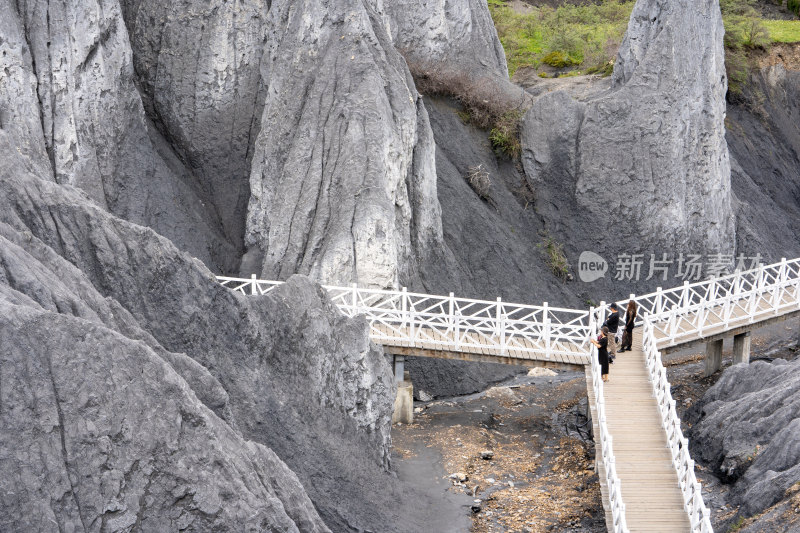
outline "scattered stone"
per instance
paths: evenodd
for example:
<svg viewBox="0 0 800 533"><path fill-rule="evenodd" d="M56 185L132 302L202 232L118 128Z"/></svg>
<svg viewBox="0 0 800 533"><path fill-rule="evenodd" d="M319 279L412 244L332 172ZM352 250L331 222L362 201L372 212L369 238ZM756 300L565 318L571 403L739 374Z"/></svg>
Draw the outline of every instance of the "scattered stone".
<svg viewBox="0 0 800 533"><path fill-rule="evenodd" d="M467 475L461 472L458 472L450 474L449 478L454 480L459 483L463 483L467 481L469 479Z"/></svg>
<svg viewBox="0 0 800 533"><path fill-rule="evenodd" d="M418 396L420 401L427 402L431 401L435 398L423 390L418 390Z"/></svg>
<svg viewBox="0 0 800 533"><path fill-rule="evenodd" d="M491 450L483 450L485 451L481 451L481 459L486 460L491 460L494 456L494 452Z"/></svg>
<svg viewBox="0 0 800 533"><path fill-rule="evenodd" d="M550 369L541 367L536 367L538 368L533 368L529 370L527 375L530 377L551 377L556 375L556 372Z"/></svg>

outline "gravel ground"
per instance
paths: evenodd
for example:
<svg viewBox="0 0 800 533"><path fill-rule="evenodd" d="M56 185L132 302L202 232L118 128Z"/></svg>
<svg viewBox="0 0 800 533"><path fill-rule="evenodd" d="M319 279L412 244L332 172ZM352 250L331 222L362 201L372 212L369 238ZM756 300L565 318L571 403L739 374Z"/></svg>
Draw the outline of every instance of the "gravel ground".
<svg viewBox="0 0 800 533"><path fill-rule="evenodd" d="M461 503L465 516L471 516L471 523L446 530L479 532L522 531L533 532L558 531L605 532L599 487L594 469L594 450L592 442L584 442L575 428L576 412L585 411L586 393L583 373L564 372L552 375L519 377L479 394L416 405L419 411L413 425L397 426L393 429L393 460L400 475L420 456L426 457L433 451L440 459L434 468L416 479L421 491L434 489L468 497L467 504ZM578 424L585 420L578 416Z"/></svg>

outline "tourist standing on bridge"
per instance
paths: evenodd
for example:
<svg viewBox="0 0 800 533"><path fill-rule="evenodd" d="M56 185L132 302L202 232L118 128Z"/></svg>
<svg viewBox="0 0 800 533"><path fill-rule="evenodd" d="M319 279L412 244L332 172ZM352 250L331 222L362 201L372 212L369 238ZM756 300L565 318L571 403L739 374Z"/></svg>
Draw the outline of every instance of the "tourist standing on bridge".
<svg viewBox="0 0 800 533"><path fill-rule="evenodd" d="M618 312L618 307L616 303L612 303L610 306L610 313L603 324L603 327L607 327L608 331L608 335L606 337L608 340L608 345L609 361L613 363L617 350L616 338L615 338L619 325L620 318Z"/></svg>
<svg viewBox="0 0 800 533"><path fill-rule="evenodd" d="M614 337L610 334L608 326L603 326L601 332L599 340L591 339L590 340L598 349L598 358L601 368L601 373L603 381L605 382L609 381L609 360L608 347L609 341Z"/></svg>
<svg viewBox="0 0 800 533"><path fill-rule="evenodd" d="M635 320L637 315L637 305L634 300L630 300L627 307L624 319L625 323L624 326L625 328L621 345L620 353L632 350L632 338Z"/></svg>

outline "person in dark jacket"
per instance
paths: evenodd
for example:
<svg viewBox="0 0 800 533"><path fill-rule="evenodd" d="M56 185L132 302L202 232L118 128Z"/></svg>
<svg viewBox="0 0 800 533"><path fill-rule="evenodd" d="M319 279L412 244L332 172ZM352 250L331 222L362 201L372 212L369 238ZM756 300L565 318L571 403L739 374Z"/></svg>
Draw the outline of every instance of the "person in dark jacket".
<svg viewBox="0 0 800 533"><path fill-rule="evenodd" d="M625 328L621 345L620 353L631 350L632 348L633 336L632 338L635 321L637 316L638 306L634 300L630 300L627 307L624 319L624 328Z"/></svg>
<svg viewBox="0 0 800 533"><path fill-rule="evenodd" d="M608 345L609 361L613 363L617 350L616 338L615 337L619 326L620 318L618 312L618 307L616 303L612 303L610 306L610 312L602 326L608 328L608 334L606 337L608 340Z"/></svg>
<svg viewBox="0 0 800 533"><path fill-rule="evenodd" d="M609 381L609 355L607 350L609 339L611 335L607 326L603 326L601 331L600 340L590 339L590 340L598 349L598 360L601 366L601 373L603 381L605 382Z"/></svg>

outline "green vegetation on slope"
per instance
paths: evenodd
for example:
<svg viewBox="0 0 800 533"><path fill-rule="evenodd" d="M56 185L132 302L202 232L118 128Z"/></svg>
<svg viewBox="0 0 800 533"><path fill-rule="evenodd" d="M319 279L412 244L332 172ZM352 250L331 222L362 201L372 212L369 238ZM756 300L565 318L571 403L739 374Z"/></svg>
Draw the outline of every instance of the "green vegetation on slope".
<svg viewBox="0 0 800 533"><path fill-rule="evenodd" d="M511 76L518 68L526 66L538 67L544 63L558 69L575 66L600 70L615 56L625 31L634 2L622 0L608 0L602 4L577 6L565 5L554 9L546 6L532 8L530 13L522 14L517 12L503 0L488 0L490 10L501 41L505 50Z"/></svg>
<svg viewBox="0 0 800 533"><path fill-rule="evenodd" d="M490 11L506 54L510 75L523 66L541 69L540 76L547 77L553 72L561 77L581 73L609 75L613 68L613 62L625 32L634 4L633 0L608 0L595 4L577 6L566 4L554 9L547 6L531 7L528 13L519 13L505 0L488 0ZM760 4L758 0L719 0L725 28L726 68L729 80L729 96L735 99L741 97L752 67L752 51L768 48L772 42L800 42L800 20L764 20L757 8ZM800 5L800 0L787 0L787 9L794 11L795 4ZM760 0L783 6L785 0Z"/></svg>
<svg viewBox="0 0 800 533"><path fill-rule="evenodd" d="M793 43L800 42L800 20L764 20L763 23L769 33L772 42L781 43Z"/></svg>

